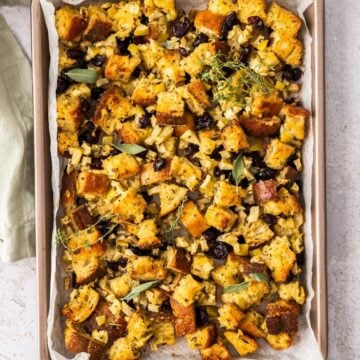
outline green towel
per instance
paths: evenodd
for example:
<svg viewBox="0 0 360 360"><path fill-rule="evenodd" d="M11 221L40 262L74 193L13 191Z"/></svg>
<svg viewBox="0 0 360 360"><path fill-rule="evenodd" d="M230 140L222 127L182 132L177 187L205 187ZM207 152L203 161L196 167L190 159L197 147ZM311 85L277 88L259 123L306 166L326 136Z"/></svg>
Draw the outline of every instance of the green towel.
<svg viewBox="0 0 360 360"><path fill-rule="evenodd" d="M34 196L33 135L31 66L9 29L4 19L0 15L0 42L1 46L0 57L0 186L0 256L3 261L16 261L23 258L35 255L35 227ZM28 1L0 1L0 4L28 4Z"/></svg>

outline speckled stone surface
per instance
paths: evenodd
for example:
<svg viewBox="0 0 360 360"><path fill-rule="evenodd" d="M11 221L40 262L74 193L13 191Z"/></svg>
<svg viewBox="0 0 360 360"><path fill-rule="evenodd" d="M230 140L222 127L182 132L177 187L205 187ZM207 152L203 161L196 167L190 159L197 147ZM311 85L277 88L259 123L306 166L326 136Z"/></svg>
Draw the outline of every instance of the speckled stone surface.
<svg viewBox="0 0 360 360"><path fill-rule="evenodd" d="M326 39L327 109L327 145L328 249L329 325L329 360L351 360L360 359L360 273L359 269L360 257L360 193L358 185L360 174L360 163L358 159L360 148L360 123L359 119L360 79L359 61L360 57L360 0L325 0L327 29ZM36 360L36 339L35 262L33 258L9 265L0 264L0 359ZM16 37L21 40L23 48L29 54L30 45L29 12L25 10L5 10L9 22L13 27Z"/></svg>

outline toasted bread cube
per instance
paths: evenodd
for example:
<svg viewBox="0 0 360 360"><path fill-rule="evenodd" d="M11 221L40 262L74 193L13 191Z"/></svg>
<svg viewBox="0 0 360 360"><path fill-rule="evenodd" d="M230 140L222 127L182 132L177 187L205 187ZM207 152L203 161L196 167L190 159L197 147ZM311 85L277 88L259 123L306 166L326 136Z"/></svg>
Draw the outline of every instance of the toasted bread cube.
<svg viewBox="0 0 360 360"><path fill-rule="evenodd" d="M271 200L263 204L263 209L265 213L277 216L282 214L286 216L291 216L302 213L302 209L298 198L294 195L289 193L289 191L285 188L281 188L278 192L278 201Z"/></svg>
<svg viewBox="0 0 360 360"><path fill-rule="evenodd" d="M86 198L91 199L104 197L107 193L111 184L107 175L100 172L94 171L83 171L78 176L76 187L77 187L77 194Z"/></svg>
<svg viewBox="0 0 360 360"><path fill-rule="evenodd" d="M281 125L280 117L275 116L268 118L262 118L252 117L245 115L239 117L239 121L241 125L245 130L248 135L259 137L268 137L274 135L279 129Z"/></svg>
<svg viewBox="0 0 360 360"><path fill-rule="evenodd" d="M81 231L75 232L75 233L68 236L67 241L67 246L69 249L74 251L84 247L87 247L95 244L99 241L101 237L101 233L97 229L93 227L90 227L86 229Z"/></svg>
<svg viewBox="0 0 360 360"><path fill-rule="evenodd" d="M273 349L278 350L283 350L289 348L292 344L292 337L287 333L280 333L277 335L273 335L268 333L268 330L266 326L266 322L264 322L262 326L262 328L266 333L266 340Z"/></svg>
<svg viewBox="0 0 360 360"><path fill-rule="evenodd" d="M230 360L233 358L232 357L230 353L224 345L220 343L217 343L206 349L203 349L200 351L202 360Z"/></svg>
<svg viewBox="0 0 360 360"><path fill-rule="evenodd" d="M141 168L140 180L142 185L145 186L151 185L164 182L171 179L170 168L170 162L168 161L166 166L162 169L159 171L155 171L154 168L154 163L144 164Z"/></svg>
<svg viewBox="0 0 360 360"><path fill-rule="evenodd" d="M91 42L95 42L103 40L107 38L111 31L113 26L111 21L106 15L104 11L98 6L94 6L90 5L87 10L88 10L88 23L86 28L84 32L84 39Z"/></svg>
<svg viewBox="0 0 360 360"><path fill-rule="evenodd" d="M149 195L159 194L160 200L160 207L161 205L160 214L161 217L166 215L178 208L178 207L184 198L187 192L187 189L173 184L162 183L162 184L157 186L153 188L148 191Z"/></svg>
<svg viewBox="0 0 360 360"><path fill-rule="evenodd" d="M188 84L187 87L190 93L194 96L197 101L205 107L209 107L210 105L210 101L203 84L201 80L195 80Z"/></svg>
<svg viewBox="0 0 360 360"><path fill-rule="evenodd" d="M204 153L208 155L211 155L216 148L220 145L220 134L218 130L216 129L206 129L197 133L200 142L200 146L199 151Z"/></svg>
<svg viewBox="0 0 360 360"><path fill-rule="evenodd" d="M298 316L300 311L300 307L296 302L290 301L286 301L281 299L268 304L266 308L266 319L265 317L267 332L273 335L277 335L281 333L288 333L292 335L296 334L298 330Z"/></svg>
<svg viewBox="0 0 360 360"><path fill-rule="evenodd" d="M95 223L95 221L87 205L84 204L76 208L70 212L71 218L73 223L76 227L79 230L83 230L87 228Z"/></svg>
<svg viewBox="0 0 360 360"><path fill-rule="evenodd" d="M98 126L107 134L112 134L115 130L120 128L120 122L128 119L134 116L143 114L143 110L139 107L132 104L127 98L123 97L121 92L118 87L114 86L115 87L111 87L105 91L98 102L93 116L93 120L94 124Z"/></svg>
<svg viewBox="0 0 360 360"><path fill-rule="evenodd" d="M155 347L163 345L175 345L176 343L175 335L175 331L173 322L169 321L162 322L162 321L154 324L154 336L150 343L150 347Z"/></svg>
<svg viewBox="0 0 360 360"><path fill-rule="evenodd" d="M276 282L285 282L289 275L291 270L296 262L296 257L295 253L291 250L291 246L289 240L285 237L275 237L270 244L263 247L262 252L262 256L266 264L272 272L272 276Z"/></svg>
<svg viewBox="0 0 360 360"><path fill-rule="evenodd" d="M237 189L236 186L230 184L224 181L219 181L215 184L214 203L214 204L219 206L226 207L237 206L241 204L241 200L240 196L245 194L244 193L241 189Z"/></svg>
<svg viewBox="0 0 360 360"><path fill-rule="evenodd" d="M59 131L58 134L57 138L58 144L58 152L63 156L68 156L70 148L74 148L79 147L78 136L76 132L69 132Z"/></svg>
<svg viewBox="0 0 360 360"><path fill-rule="evenodd" d="M205 217L207 224L221 231L229 231L235 223L237 219L237 216L231 211L215 205L211 205L207 210Z"/></svg>
<svg viewBox="0 0 360 360"><path fill-rule="evenodd" d="M215 324L209 324L199 329L195 332L186 336L189 348L194 350L198 349L200 350L205 349L209 347L213 344L216 339L216 333L217 333Z"/></svg>
<svg viewBox="0 0 360 360"><path fill-rule="evenodd" d="M122 55L118 55L114 54L109 57L105 67L105 77L110 80L121 81L126 83L129 82L130 78L132 74L136 68L141 62L139 58Z"/></svg>
<svg viewBox="0 0 360 360"><path fill-rule="evenodd" d="M259 349L260 347L256 341L250 337L244 334L239 330L238 332L227 331L226 330L224 334L226 338L234 347L239 354L241 356L245 356L249 354L253 353Z"/></svg>
<svg viewBox="0 0 360 360"><path fill-rule="evenodd" d="M135 348L130 340L126 337L122 337L122 338L117 339L110 348L109 351L109 359L112 360L134 360L138 359L139 355L140 355L139 350Z"/></svg>
<svg viewBox="0 0 360 360"><path fill-rule="evenodd" d="M136 121L128 121L123 123L119 126L118 132L119 138L124 142L122 143L131 144L142 144L147 137L151 134L151 128L141 129Z"/></svg>
<svg viewBox="0 0 360 360"><path fill-rule="evenodd" d="M193 257L193 259L191 267L191 272L192 274L201 278L205 280L208 280L210 276L211 271L215 268L214 263L214 259L210 258L203 254L198 254Z"/></svg>
<svg viewBox="0 0 360 360"><path fill-rule="evenodd" d="M56 26L57 32L61 41L68 42L79 41L83 32L86 27L86 23L85 19L81 16L79 11L74 7L69 6L65 6L56 10L55 16Z"/></svg>
<svg viewBox="0 0 360 360"><path fill-rule="evenodd" d="M127 271L133 279L141 281L164 280L167 275L167 270L165 264L163 260L156 260L148 256L140 256L129 261L126 268Z"/></svg>
<svg viewBox="0 0 360 360"><path fill-rule="evenodd" d="M131 290L131 289L139 284L136 280L132 279L130 275L127 273L122 274L122 275L109 280L109 285L111 289L116 296L120 298L125 297Z"/></svg>
<svg viewBox="0 0 360 360"><path fill-rule="evenodd" d="M153 0L155 6L165 12L167 19L171 21L176 19L177 15L175 4L175 1L173 0Z"/></svg>
<svg viewBox="0 0 360 360"><path fill-rule="evenodd" d="M74 326L71 322L67 322L67 325L64 331L65 346L68 351L74 354L76 354L82 352L87 352L88 347L91 339L89 335L87 334L82 330L75 327Z"/></svg>
<svg viewBox="0 0 360 360"><path fill-rule="evenodd" d="M152 323L148 316L144 315L146 314L138 311L131 314L127 327L128 334L127 337L137 349L142 348L147 344L148 340L152 337L153 333L153 328Z"/></svg>
<svg viewBox="0 0 360 360"><path fill-rule="evenodd" d="M238 0L238 16L241 22L245 24L248 24L248 19L253 16L257 16L264 20L266 19L266 0Z"/></svg>
<svg viewBox="0 0 360 360"><path fill-rule="evenodd" d="M239 325L240 329L244 332L252 337L264 338L266 335L264 331L261 327L264 321L264 319L263 315L256 311L252 310L251 310L247 312L246 312L244 317L241 321Z"/></svg>
<svg viewBox="0 0 360 360"><path fill-rule="evenodd" d="M271 35L272 42L270 48L275 54L275 55L286 63L294 67L300 66L303 54L303 45L301 41L295 38L288 36L285 34L281 34L275 31Z"/></svg>
<svg viewBox="0 0 360 360"><path fill-rule="evenodd" d="M208 10L213 13L216 14L224 15L225 16L229 14L230 12L237 11L237 3L232 0L209 0L208 6Z"/></svg>
<svg viewBox="0 0 360 360"><path fill-rule="evenodd" d="M215 37L219 38L221 34L222 27L225 21L225 16L213 13L208 10L202 10L197 12L194 21L194 25L197 31L205 34L211 37Z"/></svg>
<svg viewBox="0 0 360 360"><path fill-rule="evenodd" d="M288 301L293 300L297 302L298 304L302 305L305 303L306 297L305 291L303 287L303 286L300 285L298 281L292 281L292 282L285 284L280 284L278 292L281 299Z"/></svg>
<svg viewBox="0 0 360 360"><path fill-rule="evenodd" d="M196 237L200 236L203 232L209 228L205 220L204 216L200 212L197 207L195 203L189 200L184 206L181 216L181 221L184 226L187 230L192 236Z"/></svg>
<svg viewBox="0 0 360 360"><path fill-rule="evenodd" d="M114 213L118 216L120 220L131 221L138 223L142 221L144 217L143 213L147 205L146 201L144 199L140 194L137 194L133 189L129 189L125 192L118 198L113 202L113 209Z"/></svg>
<svg viewBox="0 0 360 360"><path fill-rule="evenodd" d="M269 8L267 15L266 22L267 25L277 32L285 34L290 37L296 37L301 27L302 23L301 19L293 13L278 4L274 1Z"/></svg>
<svg viewBox="0 0 360 360"><path fill-rule="evenodd" d="M219 315L217 319L218 319L220 326L221 326L228 330L234 330L239 328L240 323L245 317L245 316L244 312L239 309L236 305L232 303L228 303L221 306L218 310Z"/></svg>
<svg viewBox="0 0 360 360"><path fill-rule="evenodd" d="M165 91L165 84L159 80L150 80L147 78L142 78L137 84L132 94L132 98L134 103L138 105L144 106L148 106L156 104L158 94Z"/></svg>
<svg viewBox="0 0 360 360"><path fill-rule="evenodd" d="M175 331L177 336L184 336L192 333L196 331L196 319L194 305L187 306L183 306L180 302L176 301L172 296L170 299L170 303L172 310L173 314L175 317Z"/></svg>
<svg viewBox="0 0 360 360"><path fill-rule="evenodd" d="M185 73L180 64L181 56L178 50L164 50L164 54L159 60L156 66L159 72L162 76L167 82L171 82L175 84L179 84L185 80Z"/></svg>
<svg viewBox="0 0 360 360"><path fill-rule="evenodd" d="M78 175L77 171L73 169L69 174L65 168L62 179L61 192L61 204L65 207L67 208L72 206L75 205L76 195L76 182Z"/></svg>
<svg viewBox="0 0 360 360"><path fill-rule="evenodd" d="M176 126L174 132L175 136L179 137L189 130L193 131L195 130L194 119L193 115L190 112L186 111L185 111L183 119L183 124L179 125Z"/></svg>
<svg viewBox="0 0 360 360"><path fill-rule="evenodd" d="M305 123L309 115L308 111L301 107L294 106L290 105L287 105L282 108L281 115L285 115L285 120L281 128L280 133L280 140L285 143L295 144L296 145L305 139Z"/></svg>
<svg viewBox="0 0 360 360"><path fill-rule="evenodd" d="M248 143L246 135L240 125L238 121L233 120L222 129L221 136L225 150L232 152L238 152L249 147L249 143Z"/></svg>
<svg viewBox="0 0 360 360"><path fill-rule="evenodd" d="M136 245L141 249L153 249L158 247L162 244L161 240L157 237L158 229L156 223L154 219L149 219L142 221L136 228L135 234L138 238L138 241Z"/></svg>
<svg viewBox="0 0 360 360"><path fill-rule="evenodd" d="M190 273L190 262L186 255L185 251L184 250L179 248L174 247L167 251L167 268L173 271L188 274Z"/></svg>
<svg viewBox="0 0 360 360"><path fill-rule="evenodd" d="M101 260L101 256L105 253L105 247L102 243L97 243L89 247L82 248L77 252L72 255L72 267L76 276L76 284L82 285L90 282L103 275L104 271Z"/></svg>
<svg viewBox="0 0 360 360"><path fill-rule="evenodd" d="M276 95L274 94L267 95L263 95L257 94L254 98L251 105L251 111L252 115L257 116L261 115L270 116L278 115L281 110L283 104L283 100Z"/></svg>
<svg viewBox="0 0 360 360"><path fill-rule="evenodd" d="M162 125L179 125L183 124L183 120L185 107L185 104L181 97L178 93L174 92L163 92L158 94L157 104L156 107L156 112L157 124Z"/></svg>
<svg viewBox="0 0 360 360"><path fill-rule="evenodd" d="M188 306L194 303L198 297L200 292L202 289L203 285L194 279L190 274L183 277L175 289L173 294L173 298L177 301L184 306Z"/></svg>
<svg viewBox="0 0 360 360"><path fill-rule="evenodd" d="M265 202L266 202L270 200L277 200L276 182L272 179L269 179L271 180L260 181L256 183L253 183L253 191L255 202L260 205Z"/></svg>
<svg viewBox="0 0 360 360"><path fill-rule="evenodd" d="M96 307L98 303L100 297L98 292L97 292L88 285L83 285L79 289L75 289L71 292L69 302L65 304L62 310L62 314L68 319L75 323L82 323L92 314Z"/></svg>
<svg viewBox="0 0 360 360"><path fill-rule="evenodd" d="M202 173L200 169L189 161L188 159L184 157L174 156L171 162L170 172L173 178L178 182L188 187L192 191L196 189L200 182L202 177Z"/></svg>
<svg viewBox="0 0 360 360"><path fill-rule="evenodd" d="M267 166L273 169L280 170L285 166L288 159L295 151L294 147L288 144L286 144L277 139L272 139L270 143L267 148L266 153L264 160Z"/></svg>
<svg viewBox="0 0 360 360"><path fill-rule="evenodd" d="M105 172L106 172L110 179L119 180L117 179L125 180L131 178L140 173L140 166L134 156L130 155L126 153L121 153L114 156L108 157L102 161L103 167Z"/></svg>

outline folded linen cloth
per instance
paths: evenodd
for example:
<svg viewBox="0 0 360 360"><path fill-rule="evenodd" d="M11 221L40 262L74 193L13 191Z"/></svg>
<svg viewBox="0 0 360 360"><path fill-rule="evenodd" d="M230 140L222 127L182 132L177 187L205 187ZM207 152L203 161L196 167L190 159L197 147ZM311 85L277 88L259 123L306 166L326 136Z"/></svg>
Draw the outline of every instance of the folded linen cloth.
<svg viewBox="0 0 360 360"><path fill-rule="evenodd" d="M6 262L16 261L23 258L35 255L35 222L34 199L33 132L32 91L31 66L9 29L4 19L0 15L0 41L1 45L0 56L0 171L0 258ZM21 5L29 4L28 0L0 1L0 5Z"/></svg>

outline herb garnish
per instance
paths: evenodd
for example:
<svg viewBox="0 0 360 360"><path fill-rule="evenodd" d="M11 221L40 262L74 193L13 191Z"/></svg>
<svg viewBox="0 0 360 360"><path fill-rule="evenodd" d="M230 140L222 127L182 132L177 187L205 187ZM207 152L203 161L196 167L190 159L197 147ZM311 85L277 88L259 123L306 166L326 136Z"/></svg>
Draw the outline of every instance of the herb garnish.
<svg viewBox="0 0 360 360"><path fill-rule="evenodd" d="M66 75L71 79L79 83L87 83L92 84L96 82L98 78L98 74L96 70L92 69L86 69L76 68L70 70L66 72Z"/></svg>
<svg viewBox="0 0 360 360"><path fill-rule="evenodd" d="M186 195L183 200L181 202L176 212L174 220L172 220L170 224L166 230L165 231L165 236L168 242L172 242L174 239L174 232L179 226L180 221L184 208L186 201L187 203L188 198Z"/></svg>
<svg viewBox="0 0 360 360"><path fill-rule="evenodd" d="M112 144L112 146L121 151L128 154L132 155L136 155L141 153L147 150L147 149L139 145L135 144L128 144L122 143L122 144L115 145L117 144Z"/></svg>
<svg viewBox="0 0 360 360"><path fill-rule="evenodd" d="M238 186L244 173L244 162L243 157L240 153L236 159L233 164L233 166L232 175L235 181L236 186Z"/></svg>
<svg viewBox="0 0 360 360"><path fill-rule="evenodd" d="M250 285L251 281L249 280L250 281L245 281L239 284L231 285L225 288L223 292L224 293L231 293L238 292L246 288ZM248 276L252 279L258 282L268 283L268 279L267 276L261 273L252 273Z"/></svg>
<svg viewBox="0 0 360 360"><path fill-rule="evenodd" d="M125 297L121 298L121 300L126 301L127 301L131 300L135 298L143 292L159 284L162 281L154 280L156 281L152 281L141 284L132 289Z"/></svg>

